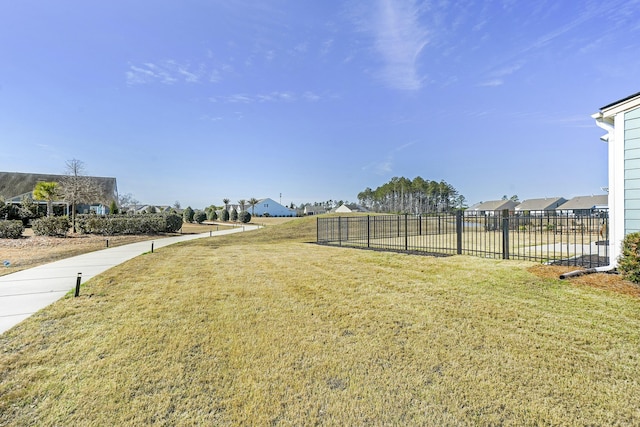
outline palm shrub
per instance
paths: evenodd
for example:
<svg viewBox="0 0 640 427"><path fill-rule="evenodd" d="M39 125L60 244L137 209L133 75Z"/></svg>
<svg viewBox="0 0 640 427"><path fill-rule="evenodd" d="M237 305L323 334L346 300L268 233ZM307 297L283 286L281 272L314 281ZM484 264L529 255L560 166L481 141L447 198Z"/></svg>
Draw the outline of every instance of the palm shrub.
<svg viewBox="0 0 640 427"><path fill-rule="evenodd" d="M71 227L71 225L67 216L57 216L55 217L44 217L33 221L32 228L35 235L44 236L65 237Z"/></svg>
<svg viewBox="0 0 640 427"><path fill-rule="evenodd" d="M250 213L246 211L241 211L238 217L238 220L243 223L248 223L251 221L251 217L252 218Z"/></svg>
<svg viewBox="0 0 640 427"><path fill-rule="evenodd" d="M22 221L16 220L0 220L0 238L6 238L17 239L21 237L23 233L24 229L24 225L23 225Z"/></svg>
<svg viewBox="0 0 640 427"><path fill-rule="evenodd" d="M640 232L626 234L622 244L622 251L618 261L618 269L622 274L624 278L635 283L640 283Z"/></svg>

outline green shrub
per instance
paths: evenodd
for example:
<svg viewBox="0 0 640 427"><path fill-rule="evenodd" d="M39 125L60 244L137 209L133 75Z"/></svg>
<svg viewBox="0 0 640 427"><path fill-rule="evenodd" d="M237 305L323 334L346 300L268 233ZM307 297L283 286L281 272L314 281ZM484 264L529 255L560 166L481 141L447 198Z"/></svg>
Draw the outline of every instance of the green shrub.
<svg viewBox="0 0 640 427"><path fill-rule="evenodd" d="M24 226L22 221L16 220L0 220L0 238L6 238L17 239L21 237L24 230Z"/></svg>
<svg viewBox="0 0 640 427"><path fill-rule="evenodd" d="M622 252L618 261L618 269L622 274L625 279L636 283L640 283L640 231L626 235L622 244Z"/></svg>
<svg viewBox="0 0 640 427"><path fill-rule="evenodd" d="M241 211L238 217L238 220L243 223L249 223L251 220L251 215L250 213L246 211Z"/></svg>
<svg viewBox="0 0 640 427"><path fill-rule="evenodd" d="M184 222L189 223L193 222L195 212L193 210L189 205L183 212L183 216Z"/></svg>
<svg viewBox="0 0 640 427"><path fill-rule="evenodd" d="M206 220L207 218L206 212L199 210L194 213L194 215L193 219L196 223L200 224Z"/></svg>
<svg viewBox="0 0 640 427"><path fill-rule="evenodd" d="M231 213L230 214L230 220L234 222L238 220L238 213L236 209L232 209Z"/></svg>
<svg viewBox="0 0 640 427"><path fill-rule="evenodd" d="M32 228L35 235L44 236L62 237L66 236L71 226L71 225L67 216L53 216L51 217L44 217L33 221Z"/></svg>
<svg viewBox="0 0 640 427"><path fill-rule="evenodd" d="M182 226L183 222L183 218L176 213L171 213L164 216L166 225L165 231L169 233L174 233L180 230Z"/></svg>
<svg viewBox="0 0 640 427"><path fill-rule="evenodd" d="M129 216L99 216L91 214L89 215L78 215L76 222L76 227L79 232L85 234L116 235L147 234L156 234L165 232L172 233L177 232L182 226L183 221L182 216L175 214L149 214Z"/></svg>
<svg viewBox="0 0 640 427"><path fill-rule="evenodd" d="M229 212L225 209L223 209L221 213L221 215L220 219L225 222L229 221L230 217Z"/></svg>

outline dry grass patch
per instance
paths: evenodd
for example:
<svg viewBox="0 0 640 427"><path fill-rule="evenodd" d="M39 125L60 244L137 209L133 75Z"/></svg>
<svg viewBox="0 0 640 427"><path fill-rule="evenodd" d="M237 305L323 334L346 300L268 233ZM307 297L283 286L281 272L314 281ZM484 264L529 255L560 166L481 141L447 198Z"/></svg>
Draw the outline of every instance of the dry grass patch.
<svg viewBox="0 0 640 427"><path fill-rule="evenodd" d="M636 298L532 274L529 263L464 257L436 258L308 245L316 222L301 221L250 233L178 244L135 259L86 283L79 299L65 298L0 337L0 425L142 425L272 425L499 425L639 425L640 412L632 396L639 395L640 308Z"/></svg>

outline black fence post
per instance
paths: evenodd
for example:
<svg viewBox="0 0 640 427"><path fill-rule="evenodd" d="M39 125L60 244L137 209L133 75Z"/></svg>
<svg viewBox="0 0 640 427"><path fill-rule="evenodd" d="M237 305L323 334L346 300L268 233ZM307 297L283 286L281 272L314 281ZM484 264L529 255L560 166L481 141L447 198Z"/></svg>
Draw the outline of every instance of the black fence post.
<svg viewBox="0 0 640 427"><path fill-rule="evenodd" d="M341 218L339 215L338 220L338 241L340 247L342 243L341 234Z"/></svg>
<svg viewBox="0 0 640 427"><path fill-rule="evenodd" d="M370 248L370 217L371 216L367 215L367 248Z"/></svg>
<svg viewBox="0 0 640 427"><path fill-rule="evenodd" d="M462 210L458 210L457 212L456 210L456 239L457 237L456 247L457 253L458 255L462 254L462 241L463 223L462 218L463 220L463 212Z"/></svg>
<svg viewBox="0 0 640 427"><path fill-rule="evenodd" d="M408 249L408 215L406 212L404 215L404 219L405 237L405 251L409 250Z"/></svg>
<svg viewBox="0 0 640 427"><path fill-rule="evenodd" d="M78 297L80 292L81 279L82 273L78 273L77 276L76 285L75 290L74 297Z"/></svg>
<svg viewBox="0 0 640 427"><path fill-rule="evenodd" d="M509 259L509 210L502 210L502 228L503 250L502 259Z"/></svg>

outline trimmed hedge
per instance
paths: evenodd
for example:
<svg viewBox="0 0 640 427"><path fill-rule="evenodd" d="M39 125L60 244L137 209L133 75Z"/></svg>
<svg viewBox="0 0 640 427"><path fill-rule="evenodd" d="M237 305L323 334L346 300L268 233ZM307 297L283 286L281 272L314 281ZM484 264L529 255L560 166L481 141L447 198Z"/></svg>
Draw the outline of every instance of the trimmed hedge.
<svg viewBox="0 0 640 427"><path fill-rule="evenodd" d="M61 237L65 237L71 227L71 225L67 216L53 216L51 217L43 217L32 222L32 229L35 235L44 236Z"/></svg>
<svg viewBox="0 0 640 427"><path fill-rule="evenodd" d="M248 223L251 221L251 217L252 218L250 213L246 211L241 211L238 217L238 220L243 223Z"/></svg>
<svg viewBox="0 0 640 427"><path fill-rule="evenodd" d="M0 238L6 238L17 239L21 237L24 230L24 226L22 221L18 220L0 220Z"/></svg>
<svg viewBox="0 0 640 427"><path fill-rule="evenodd" d="M85 234L116 235L146 234L171 233L177 232L182 226L182 217L176 214L149 214L129 216L109 215L111 216L99 216L90 214L77 216L76 225L78 232Z"/></svg>

